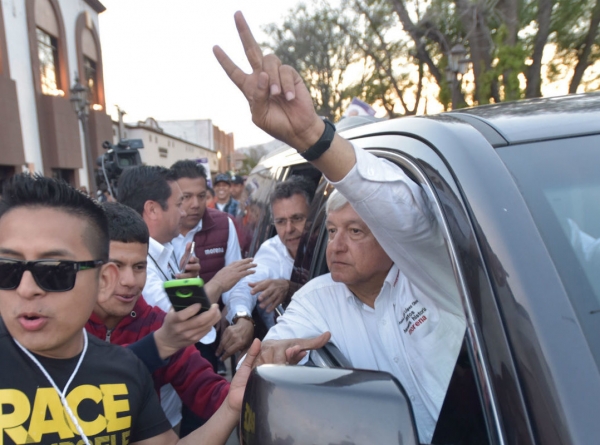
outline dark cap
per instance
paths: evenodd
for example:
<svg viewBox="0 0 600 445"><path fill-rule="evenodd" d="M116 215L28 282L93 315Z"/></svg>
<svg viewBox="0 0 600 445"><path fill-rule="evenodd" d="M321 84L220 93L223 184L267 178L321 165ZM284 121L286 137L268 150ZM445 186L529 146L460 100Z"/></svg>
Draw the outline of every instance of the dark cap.
<svg viewBox="0 0 600 445"><path fill-rule="evenodd" d="M225 182L229 184L231 184L231 179L229 175L225 173L219 173L221 174L217 174L214 181L214 184L216 184L220 182Z"/></svg>
<svg viewBox="0 0 600 445"><path fill-rule="evenodd" d="M242 176L238 175L233 175L231 178L231 182L234 184L244 184L244 180Z"/></svg>

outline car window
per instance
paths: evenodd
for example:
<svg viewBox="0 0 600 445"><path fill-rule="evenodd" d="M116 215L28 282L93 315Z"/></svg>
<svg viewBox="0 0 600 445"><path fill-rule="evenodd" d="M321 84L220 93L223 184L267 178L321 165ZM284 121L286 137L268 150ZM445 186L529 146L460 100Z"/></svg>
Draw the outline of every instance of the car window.
<svg viewBox="0 0 600 445"><path fill-rule="evenodd" d="M299 247L290 281L303 285L311 278L327 273L328 271L325 259L325 251L327 236L325 228L325 213L324 208L328 197L333 190L333 186L324 178L322 178L317 188L310 207L304 234Z"/></svg>
<svg viewBox="0 0 600 445"><path fill-rule="evenodd" d="M600 176L597 168L600 163L600 136L586 136L566 140L546 141L502 148L497 151L513 175L552 258L582 326L597 364L600 368Z"/></svg>
<svg viewBox="0 0 600 445"><path fill-rule="evenodd" d="M245 213L241 222L245 239L240 241L243 257L253 255L258 249L264 240L269 237L271 228L270 221L269 197L277 182L275 178L276 170L263 168L251 173L247 179L245 185L247 196L245 204Z"/></svg>

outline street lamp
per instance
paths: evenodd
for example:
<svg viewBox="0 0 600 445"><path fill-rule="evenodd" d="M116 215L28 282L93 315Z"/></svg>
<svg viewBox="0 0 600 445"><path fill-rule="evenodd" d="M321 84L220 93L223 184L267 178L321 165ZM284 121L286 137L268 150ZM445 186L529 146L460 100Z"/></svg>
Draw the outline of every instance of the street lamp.
<svg viewBox="0 0 600 445"><path fill-rule="evenodd" d="M459 88L462 80L462 75L467 72L470 61L466 56L467 52L465 46L459 43L452 47L448 55L448 65L445 71L447 81L451 84L452 100L452 108L456 109L460 100Z"/></svg>
<svg viewBox="0 0 600 445"><path fill-rule="evenodd" d="M89 139L88 119L89 117L90 103L88 100L88 89L79 82L79 78L76 77L74 86L70 90L71 97L70 100L76 114L82 125L84 140L84 145L86 158L88 181L88 187L90 196L94 197L96 192L96 187L94 175L94 164L91 146Z"/></svg>

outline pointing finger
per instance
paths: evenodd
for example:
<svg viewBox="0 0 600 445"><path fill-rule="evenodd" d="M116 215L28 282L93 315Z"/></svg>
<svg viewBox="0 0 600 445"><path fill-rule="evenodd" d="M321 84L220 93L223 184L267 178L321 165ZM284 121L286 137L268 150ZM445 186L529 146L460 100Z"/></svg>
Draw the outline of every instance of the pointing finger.
<svg viewBox="0 0 600 445"><path fill-rule="evenodd" d="M298 344L302 350L310 350L322 348L329 341L331 337L331 333L328 331L316 337L308 339L304 339L298 342Z"/></svg>

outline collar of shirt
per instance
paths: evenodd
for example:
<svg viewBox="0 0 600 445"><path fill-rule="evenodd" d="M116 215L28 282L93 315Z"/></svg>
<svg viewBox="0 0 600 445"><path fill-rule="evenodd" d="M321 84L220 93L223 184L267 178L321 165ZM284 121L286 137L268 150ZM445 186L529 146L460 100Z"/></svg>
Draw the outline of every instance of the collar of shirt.
<svg viewBox="0 0 600 445"><path fill-rule="evenodd" d="M274 243L274 247L278 250L282 257L287 258L287 259L292 261L293 264L294 259L290 254L287 248L283 243L278 235L273 236Z"/></svg>
<svg viewBox="0 0 600 445"><path fill-rule="evenodd" d="M385 279L382 287L376 299L376 304L383 298L390 295L390 290L397 286L399 278L400 272L399 268L394 264L393 264L388 273ZM367 309L372 311L373 309L366 305L351 292L347 286L345 287L346 293L346 299L351 299L361 308Z"/></svg>
<svg viewBox="0 0 600 445"><path fill-rule="evenodd" d="M154 260L156 264L166 276L177 273L179 272L179 268L175 260L173 247L170 242L163 245L151 237L149 238L149 249L148 254L151 258L149 264Z"/></svg>
<svg viewBox="0 0 600 445"><path fill-rule="evenodd" d="M183 256L185 248L188 242L192 242L196 233L202 229L202 219L200 219L199 223L184 236L181 233L171 241L175 254L177 258L181 258Z"/></svg>

